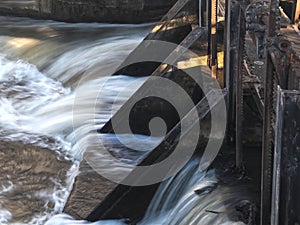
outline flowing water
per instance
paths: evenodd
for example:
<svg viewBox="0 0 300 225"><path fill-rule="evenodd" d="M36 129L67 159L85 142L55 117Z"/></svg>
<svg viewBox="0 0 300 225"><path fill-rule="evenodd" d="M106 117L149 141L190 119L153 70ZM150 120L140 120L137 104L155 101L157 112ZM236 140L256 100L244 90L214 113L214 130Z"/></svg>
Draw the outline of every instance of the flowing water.
<svg viewBox="0 0 300 225"><path fill-rule="evenodd" d="M249 195L249 191L247 185L223 185L219 184L215 171L211 170L207 172L201 172L197 170L199 161L195 160L187 165L181 172L161 184L152 201L144 217L137 225L227 225L237 225L254 224L252 212L256 211ZM79 224L106 225L127 225L126 221L119 220L109 221L100 221L92 223L85 221L76 221L71 217L64 214L53 216L45 225L58 224L56 225Z"/></svg>
<svg viewBox="0 0 300 225"><path fill-rule="evenodd" d="M55 213L61 212L71 189L84 150L90 144L91 132L102 126L135 90L144 82L145 78L135 78L124 76L109 77L124 59L139 43L149 31L153 25L120 25L98 24L69 24L50 21L39 21L26 18L0 17L0 151L0 224L43 224ZM113 138L106 136L107 140L112 142ZM128 162L138 160L129 157ZM127 155L122 155L124 161ZM20 142L25 143L26 148Z"/></svg>
<svg viewBox="0 0 300 225"><path fill-rule="evenodd" d="M0 17L0 161L0 224L45 224L49 225L66 224L89 224L85 221L76 221L69 216L61 213L70 191L85 149L95 144L97 137L95 131L102 126L146 79L129 77L124 75L110 77L116 68L152 28L151 24L136 25L84 24L72 24L12 17ZM203 224L243 224L236 215L235 205L246 203L246 190L219 186L214 171L202 172L196 170L197 164L192 162L180 173L161 185L140 225L180 224L184 225ZM120 160L129 164L125 169L119 165L114 166L114 171L105 171L117 174L130 171L147 150L151 150L159 143L160 139L144 141L144 153L136 155L119 146L113 135L105 135L104 140L112 145L111 149ZM125 224L124 221L100 221L92 224L107 225ZM130 143L131 139L124 134L124 138ZM194 189L200 190L200 194L195 194Z"/></svg>

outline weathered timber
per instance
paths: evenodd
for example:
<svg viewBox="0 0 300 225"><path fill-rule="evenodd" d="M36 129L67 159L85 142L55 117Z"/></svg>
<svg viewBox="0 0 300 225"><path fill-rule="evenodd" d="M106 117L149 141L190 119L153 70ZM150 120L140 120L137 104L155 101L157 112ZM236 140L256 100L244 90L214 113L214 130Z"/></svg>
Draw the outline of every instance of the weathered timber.
<svg viewBox="0 0 300 225"><path fill-rule="evenodd" d="M210 110L199 86L200 82L206 89L210 85L208 79L212 74L206 72L208 69L195 64L183 69L178 69L170 64L176 65L181 60L188 60L190 57L183 57L184 53L181 48L195 50L197 58L207 57L207 28L200 28L198 22L198 8L197 1L187 0L179 0L169 12L145 39L146 43L143 43L134 50L115 73L115 75L119 74L135 76L141 76L162 77L170 80L183 88L197 107L199 118L189 121L190 133L195 127L194 122L205 119L205 122L201 124L200 141L192 143L193 141L186 137L181 146L182 158L188 157L187 150L190 146L198 143L198 147L197 156L202 151L207 142L206 138L210 130ZM159 183L143 186L135 186L119 185L114 189L115 185L100 177L95 171L91 171L90 173L79 175L75 183L75 187L64 210L77 218L82 218L90 209L94 205L94 211L86 218L91 221L95 221L99 219L124 219L129 218L133 223L141 219L158 187ZM151 118L158 117L163 118L168 125L167 130L168 134L165 140L146 157L139 165L152 165L165 159L170 155L178 143L178 139L180 135L180 118L176 112L168 102L155 98L147 98L137 102L134 109L131 108L130 103L135 103L136 95L147 96L147 91L158 87L152 83L150 78L132 97L121 109L116 115L121 115L120 122L122 119L122 109L129 107L131 114L132 121L130 127L133 133L150 135L148 125ZM174 43L173 47L168 48L163 51L155 52L155 44L151 45L156 41ZM153 53L161 59L159 62L169 62L167 63L159 63L145 60L139 63L134 63L136 59L142 58ZM91 185L92 197L86 197L90 199L94 198L87 207L84 206L85 202L82 198L85 194ZM102 133L115 133L109 121L100 131ZM140 179L136 174L136 170L135 169L124 181ZM185 115L192 109L185 106L184 101L180 101L181 96L178 96L178 102L183 102L182 106ZM193 77L187 75L191 72L198 75ZM99 206L95 205L95 198L98 198ZM152 171L147 171L143 176L147 176ZM166 91L164 87L159 91L163 93ZM84 161L80 167L85 167L86 163ZM220 99L216 99L215 103L219 103ZM95 175L95 178L86 178ZM109 189L113 191L108 195ZM172 165L179 162L174 161ZM130 201L130 207L127 206Z"/></svg>
<svg viewBox="0 0 300 225"><path fill-rule="evenodd" d="M142 218L156 191L160 183L160 182L151 185L139 186L129 186L121 184L116 187L91 213L86 219L90 221L95 221L103 219L129 219L131 223L135 223ZM181 135L181 121L173 128L165 138L138 166L143 166L152 165L162 161L169 157L172 152L176 149L177 153L179 152L185 162L182 166L189 162L189 152L194 144L194 138L189 138L194 135L198 125L191 114L193 114L193 110L190 111L182 121L184 123L190 125L188 131ZM227 93L225 89L221 95L218 91L212 90L208 95L199 102L195 108L198 113L200 122L203 120L210 125L209 113L213 108L218 106L219 103ZM204 149L207 144L207 132L205 137L202 135L205 129L203 129L203 132L201 132L198 140L197 149L193 154L196 158L203 154ZM125 183L137 180L147 176L152 173L152 169L147 170L143 174L139 174L135 168L125 179ZM208 105L207 97L211 99L214 105ZM173 163L169 169L173 166L179 164L178 160L173 162ZM163 172L158 175L164 177L168 175ZM177 146L180 137L180 147ZM210 129L208 125L206 132ZM127 207L129 203L131 207Z"/></svg>
<svg viewBox="0 0 300 225"><path fill-rule="evenodd" d="M148 79L143 85L121 108L105 125L99 132L104 133L114 133L114 129L121 130L123 128L118 127L119 121L123 121L123 115L126 115L126 111L130 110L132 120L130 125L133 132L139 134L150 135L147 123L146 122L158 115L165 119L167 126L167 132L171 130L178 122L179 118L177 113L170 113L174 110L172 106L162 99L145 98L137 105L135 105L138 99L148 95L147 93L151 93L152 89L156 83L155 80ZM185 71L176 69L170 72L168 71L169 67L167 67L162 71L157 70L153 72L153 75L158 75L171 80L181 86L192 98L195 104L202 98L202 92L194 80ZM180 45L181 46L187 49L194 44L197 40L202 38L204 40L206 32L205 28L199 28L194 30L184 39ZM178 59L178 54L175 47L174 49L170 48L168 54L174 53L174 64ZM198 81L202 79L204 74L201 75L201 68L197 67L189 68L189 70L198 70L195 74L199 73ZM184 108L186 113L192 108ZM113 120L115 127L111 125ZM161 90L163 93L164 89Z"/></svg>

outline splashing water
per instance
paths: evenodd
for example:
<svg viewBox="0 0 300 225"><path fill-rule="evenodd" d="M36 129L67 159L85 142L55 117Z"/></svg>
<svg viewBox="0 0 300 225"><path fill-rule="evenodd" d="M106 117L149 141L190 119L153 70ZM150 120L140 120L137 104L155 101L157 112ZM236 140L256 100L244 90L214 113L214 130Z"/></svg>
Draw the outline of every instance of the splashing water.
<svg viewBox="0 0 300 225"><path fill-rule="evenodd" d="M206 172L200 172L197 168L199 161L195 160L189 164L179 173L168 180L163 182L160 186L152 200L144 217L141 221L136 224L141 225L209 225L213 224L224 225L246 225L239 220L241 216L236 207L240 205L250 204L249 199L249 194L246 187L243 188L231 186L219 185L214 170ZM76 221L66 214L53 216L46 224L47 225L87 224L96 225L116 225L121 224L126 225L126 221L100 221L92 223L85 221Z"/></svg>
<svg viewBox="0 0 300 225"><path fill-rule="evenodd" d="M0 150L0 161L5 163L0 168L0 202L0 224L44 224L48 225L79 224L108 225L124 225L127 221L100 221L93 223L85 221L77 221L68 215L60 214L71 190L84 150L97 145L97 131L143 83L146 78L136 78L125 76L108 77L151 29L152 25L134 25L86 24L69 24L50 21L38 21L25 18L0 17L0 141L22 142L30 146L19 151L24 145L17 145L17 150ZM244 224L236 219L234 206L244 201L248 193L244 190L218 185L214 170L206 173L197 171L197 162L193 162L175 176L162 183L153 199L144 217L138 224L143 225L166 224L170 225L217 224ZM119 176L122 170L132 170L144 154L134 155L124 149L115 136L110 134L101 136L110 146L111 152L129 165L123 169L117 164L114 171L104 171ZM145 154L160 142L159 138L144 143ZM102 160L103 170L111 162ZM96 152L94 159L101 158L101 152ZM134 144L125 134L122 139ZM52 150L51 153L43 148Z"/></svg>
<svg viewBox="0 0 300 225"><path fill-rule="evenodd" d="M92 144L89 137L111 117L114 113L146 79L123 76L108 77L137 45L148 32L152 25L69 24L50 21L38 21L25 18L1 17L0 26L0 144L4 146L0 150L1 169L0 174L0 224L43 224L55 213L61 212L72 188L84 150ZM134 163L135 158L129 157L127 161ZM112 137L105 138L114 144ZM25 148L18 141L28 144ZM116 153L122 151L115 146ZM101 100L96 101L100 92ZM44 149L53 150L54 154ZM124 90L119 89L124 86Z"/></svg>

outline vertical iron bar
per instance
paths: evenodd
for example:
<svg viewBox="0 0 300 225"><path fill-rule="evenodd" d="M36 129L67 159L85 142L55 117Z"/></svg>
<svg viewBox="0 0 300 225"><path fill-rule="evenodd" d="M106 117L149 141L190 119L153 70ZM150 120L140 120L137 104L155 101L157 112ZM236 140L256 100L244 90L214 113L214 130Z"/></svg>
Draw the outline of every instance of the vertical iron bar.
<svg viewBox="0 0 300 225"><path fill-rule="evenodd" d="M264 103L263 122L264 120L263 129L262 159L262 167L261 190L261 216L260 225L270 225L271 221L271 206L273 166L274 144L274 132L272 122L274 123L274 111L275 107L274 102L274 94L275 78L274 67L271 60L268 50L272 39L276 36L279 28L278 23L277 17L279 10L279 0L270 0L270 8L269 12L267 36L266 39L268 43L267 44L265 53L266 53L265 67L264 78Z"/></svg>
<svg viewBox="0 0 300 225"><path fill-rule="evenodd" d="M236 53L234 49L235 45L237 44L233 43L237 41L235 37L236 33L232 31L235 27L235 23L232 22L234 18L233 18L235 15L233 10L235 2L228 0L226 0L226 18L225 20L226 24L225 41L226 49L224 61L225 63L225 84L228 91L227 100L227 119L228 117L227 126L227 142L232 143L234 142L234 138L235 136L234 132L235 128L235 109L234 111L235 103L234 82L232 70L233 70L233 64L232 62Z"/></svg>
<svg viewBox="0 0 300 225"><path fill-rule="evenodd" d="M202 0L199 0L199 7L198 11L199 9L198 15L199 19L198 17L199 21L198 19L199 25L199 27L202 27L202 22L203 24L202 17Z"/></svg>
<svg viewBox="0 0 300 225"><path fill-rule="evenodd" d="M228 90L228 96L227 100L228 110L228 120L227 139L231 142L235 142L236 152L236 167L242 168L242 163L243 159L242 152L242 119L243 105L242 97L243 99L242 84L242 65L244 38L245 31L244 27L244 23L242 15L241 6L238 2L227 0L227 20L226 24L227 28L226 40L227 44L226 51L225 67L226 75L226 86Z"/></svg>
<svg viewBox="0 0 300 225"><path fill-rule="evenodd" d="M273 179L272 198L271 220L271 225L279 225L279 207L280 185L280 181L281 165L282 143L282 137L283 119L284 115L283 114L284 108L283 110L282 97L282 93L280 88L279 86L277 90L276 117L276 125L274 155Z"/></svg>
<svg viewBox="0 0 300 225"><path fill-rule="evenodd" d="M217 39L217 14L218 6L217 8L218 1L216 0L211 0L211 30L210 35L211 49L210 60L210 64L212 72L212 77L216 79L217 79Z"/></svg>
<svg viewBox="0 0 300 225"><path fill-rule="evenodd" d="M299 199L300 201L300 167L299 163L300 159L300 137L299 133L300 127L300 91L295 91L283 90L279 88L277 99L277 116L275 142L273 184L272 204L271 225L294 225L299 224L300 218L299 212L300 206Z"/></svg>
<svg viewBox="0 0 300 225"><path fill-rule="evenodd" d="M273 95L274 77L273 66L271 60L269 56L267 56L266 65L266 70L264 80L264 105L263 122L264 120L263 129L262 157L262 169L261 192L261 225L270 225L271 205L272 174L273 156L273 152L274 148L273 143L273 138L274 132L272 126Z"/></svg>
<svg viewBox="0 0 300 225"><path fill-rule="evenodd" d="M241 5L239 3L238 8L237 21L239 21L239 26L238 28L239 32L238 51L238 57L236 61L235 62L238 66L237 70L238 69L237 73L235 77L236 81L236 119L235 127L236 133L235 137L236 151L236 167L240 169L244 168L243 167L243 150L242 141L243 125L242 127L243 121L243 84L242 79L243 73L242 66L244 53L244 49L245 27L245 23L243 18L242 13Z"/></svg>
<svg viewBox="0 0 300 225"><path fill-rule="evenodd" d="M206 19L208 31L207 41L208 43L207 56L208 54L208 65L210 65L211 46L211 9L212 3L211 5L211 0L206 0Z"/></svg>

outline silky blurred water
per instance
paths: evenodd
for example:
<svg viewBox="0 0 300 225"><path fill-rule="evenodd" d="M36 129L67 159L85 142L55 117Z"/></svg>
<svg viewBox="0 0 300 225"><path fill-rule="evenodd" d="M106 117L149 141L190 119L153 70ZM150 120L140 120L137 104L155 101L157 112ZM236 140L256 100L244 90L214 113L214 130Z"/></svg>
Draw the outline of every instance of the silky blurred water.
<svg viewBox="0 0 300 225"><path fill-rule="evenodd" d="M253 218L251 218L251 207L253 206L247 185L235 185L231 186L219 184L216 174L214 170L210 170L206 172L201 172L197 169L199 161L195 160L190 163L180 172L176 175L165 181L160 185L149 206L143 219L136 224L139 225L227 225L237 225L254 224ZM126 221L118 220L105 220L92 223L82 220L74 220L72 217L65 214L53 216L45 225L91 224L92 225L127 225ZM239 208L244 209L239 211Z"/></svg>
<svg viewBox="0 0 300 225"><path fill-rule="evenodd" d="M148 78L136 78L123 75L109 76L135 47L139 44L154 25L149 24L135 25L117 25L90 23L73 24L13 17L0 17L0 163L0 224L45 224L49 225L78 224L111 225L126 224L126 221L99 221L95 223L74 220L71 216L61 213L70 193L75 178L78 172L78 167L86 148L96 146L99 137L95 131L101 127L143 83ZM235 205L247 204L247 192L242 188L219 186L215 171L201 172L197 170L197 162L192 162L180 173L161 184L140 225L163 225L224 224L243 224L236 216ZM111 161L101 160L103 172L117 175L132 170L142 157L159 143L161 139L146 139L143 143L144 152L136 154L125 149L114 135L107 134L100 137L109 147L112 154L127 164L125 168L116 163L113 170L104 170ZM123 139L132 145L136 144L125 133ZM15 1L15 4L27 4L31 1ZM94 157L102 158L101 152L97 152ZM201 194L196 194L194 190L198 190Z"/></svg>
<svg viewBox="0 0 300 225"><path fill-rule="evenodd" d="M43 224L53 215L61 212L71 190L83 152L90 144L89 137L110 118L113 114L146 79L123 76L109 77L125 58L140 42L153 26L149 24L139 25L117 25L92 23L88 24L72 24L12 17L0 17L0 157L0 220L0 224ZM138 158L121 154L122 158L132 164L128 169L132 168ZM112 137L106 136L108 141L115 145ZM120 152L122 147L115 147L114 152ZM18 141L27 144L24 148ZM97 99L101 93L101 100Z"/></svg>

